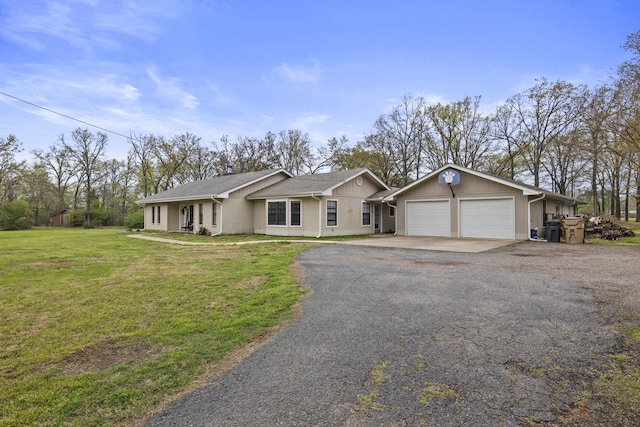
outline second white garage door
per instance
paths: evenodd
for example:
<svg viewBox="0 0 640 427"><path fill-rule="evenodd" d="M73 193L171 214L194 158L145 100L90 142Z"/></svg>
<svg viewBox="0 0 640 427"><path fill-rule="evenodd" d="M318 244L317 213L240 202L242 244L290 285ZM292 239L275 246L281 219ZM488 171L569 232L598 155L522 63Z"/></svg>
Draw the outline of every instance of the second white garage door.
<svg viewBox="0 0 640 427"><path fill-rule="evenodd" d="M460 210L460 237L488 238L509 239L515 239L515 201L512 197L503 199L492 199L460 200L459 208Z"/></svg>
<svg viewBox="0 0 640 427"><path fill-rule="evenodd" d="M420 236L431 236L450 237L451 233L450 218L450 205L448 200L443 201L415 201L407 202L406 206L407 212L407 235Z"/></svg>

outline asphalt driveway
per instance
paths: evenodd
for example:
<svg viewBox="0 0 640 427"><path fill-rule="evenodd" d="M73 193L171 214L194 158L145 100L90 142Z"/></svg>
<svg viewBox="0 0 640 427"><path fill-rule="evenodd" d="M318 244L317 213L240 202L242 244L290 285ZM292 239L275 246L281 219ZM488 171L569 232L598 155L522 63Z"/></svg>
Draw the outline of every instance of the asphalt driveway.
<svg viewBox="0 0 640 427"><path fill-rule="evenodd" d="M599 368L607 366L616 343L616 329L611 327L612 316L638 309L626 296L638 295L636 261L640 252L637 248L611 247L524 242L480 253L465 253L387 249L361 246L331 245L301 253L299 267L303 281L312 291L302 305L303 315L279 333L274 340L256 350L235 367L212 379L209 384L181 397L146 422L146 426L272 426L334 425L339 426L496 426L543 425L617 425L592 389Z"/></svg>

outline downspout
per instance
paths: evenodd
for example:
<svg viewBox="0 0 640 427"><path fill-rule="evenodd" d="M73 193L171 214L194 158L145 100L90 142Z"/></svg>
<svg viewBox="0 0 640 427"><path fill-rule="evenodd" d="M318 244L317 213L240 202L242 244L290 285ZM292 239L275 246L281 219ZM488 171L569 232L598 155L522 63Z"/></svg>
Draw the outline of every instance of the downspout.
<svg viewBox="0 0 640 427"><path fill-rule="evenodd" d="M321 199L317 197L312 193L311 196L314 199L318 201L318 207L319 205L318 211L319 223L319 230L318 234L315 238L320 238L322 235L322 206Z"/></svg>
<svg viewBox="0 0 640 427"><path fill-rule="evenodd" d="M533 241L545 241L547 240L539 239L533 239L531 236L531 204L533 203L544 199L546 195L544 193L542 196L536 199L534 199L528 202L528 212L527 210L528 217L527 215L528 220L527 224L528 226L527 228L528 240Z"/></svg>
<svg viewBox="0 0 640 427"><path fill-rule="evenodd" d="M213 234L211 234L211 237L214 237L219 235L222 234L222 227L223 223L222 219L222 213L223 209L222 206L222 202L221 202L217 200L212 196L211 195L211 200L218 204L220 206L219 219L219 230L217 233Z"/></svg>

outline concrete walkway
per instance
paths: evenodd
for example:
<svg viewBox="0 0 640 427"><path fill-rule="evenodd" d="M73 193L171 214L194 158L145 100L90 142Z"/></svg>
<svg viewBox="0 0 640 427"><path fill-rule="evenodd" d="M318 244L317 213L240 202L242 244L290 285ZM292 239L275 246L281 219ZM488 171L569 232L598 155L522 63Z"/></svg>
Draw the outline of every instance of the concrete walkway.
<svg viewBox="0 0 640 427"><path fill-rule="evenodd" d="M426 237L382 235L375 235L368 239L357 239L348 241L314 240L300 240L280 239L222 243L214 242L192 242L170 239L139 234L132 234L128 237L159 242L191 246L225 246L267 243L277 243L286 242L293 243L336 244L401 249L472 253L479 253L517 243L513 240L493 239L473 239L467 238L463 239L438 237Z"/></svg>

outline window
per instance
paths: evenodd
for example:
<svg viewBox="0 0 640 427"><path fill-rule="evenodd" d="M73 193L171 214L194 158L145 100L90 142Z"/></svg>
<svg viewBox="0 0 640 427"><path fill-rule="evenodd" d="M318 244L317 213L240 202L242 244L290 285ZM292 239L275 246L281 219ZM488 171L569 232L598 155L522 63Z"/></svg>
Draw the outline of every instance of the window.
<svg viewBox="0 0 640 427"><path fill-rule="evenodd" d="M203 225L203 216L204 212L203 211L203 205L201 202L199 205L199 210L198 208L199 214L199 220L198 224L201 225Z"/></svg>
<svg viewBox="0 0 640 427"><path fill-rule="evenodd" d="M326 206L327 210L326 215L327 213L327 226L331 227L332 226L337 226L337 201L335 200L327 200L327 204Z"/></svg>
<svg viewBox="0 0 640 427"><path fill-rule="evenodd" d="M371 225L371 207L370 203L364 202L362 204L362 225L365 226Z"/></svg>
<svg viewBox="0 0 640 427"><path fill-rule="evenodd" d="M213 203L212 204L212 225L215 226L217 225L217 203L215 202Z"/></svg>
<svg viewBox="0 0 640 427"><path fill-rule="evenodd" d="M276 202L268 202L267 213L267 224L270 226L286 226L286 201L278 201Z"/></svg>
<svg viewBox="0 0 640 427"><path fill-rule="evenodd" d="M389 217L395 217L395 208L396 210L395 206L393 206L389 205Z"/></svg>
<svg viewBox="0 0 640 427"><path fill-rule="evenodd" d="M301 202L299 201L291 201L290 204L290 226L300 226L301 224Z"/></svg>
<svg viewBox="0 0 640 427"><path fill-rule="evenodd" d="M161 221L161 207L159 206L157 206L157 223L160 223Z"/></svg>
<svg viewBox="0 0 640 427"><path fill-rule="evenodd" d="M150 222L155 223L155 206L152 206L152 221Z"/></svg>

